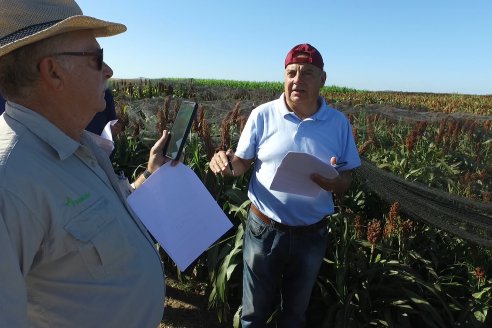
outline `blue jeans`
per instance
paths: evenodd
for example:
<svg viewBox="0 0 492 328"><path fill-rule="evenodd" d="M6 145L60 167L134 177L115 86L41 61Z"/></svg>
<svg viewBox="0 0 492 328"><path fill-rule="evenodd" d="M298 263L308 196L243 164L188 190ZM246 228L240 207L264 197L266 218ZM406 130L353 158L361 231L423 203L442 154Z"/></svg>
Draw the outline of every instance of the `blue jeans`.
<svg viewBox="0 0 492 328"><path fill-rule="evenodd" d="M327 227L323 227L316 231L299 233L285 232L277 230L263 222L250 209L243 244L243 260L244 264L242 308L241 323L243 328L265 327L267 320L275 308L280 291L280 313L277 321L278 327L285 328L291 327L299 328L305 325L305 313L308 306L312 290L324 256L327 245L328 235Z"/></svg>

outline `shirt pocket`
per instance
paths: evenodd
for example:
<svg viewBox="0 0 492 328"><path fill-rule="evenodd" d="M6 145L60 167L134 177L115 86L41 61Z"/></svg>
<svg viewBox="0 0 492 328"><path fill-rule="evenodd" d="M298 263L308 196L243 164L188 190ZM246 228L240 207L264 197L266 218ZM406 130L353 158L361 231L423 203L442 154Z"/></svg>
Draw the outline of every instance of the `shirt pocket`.
<svg viewBox="0 0 492 328"><path fill-rule="evenodd" d="M77 252L86 268L94 278L102 280L113 275L117 274L123 270L124 262L132 253L122 227L115 216L109 208L107 200L103 199L99 199L89 207L74 216L64 227L69 236L66 246L73 251Z"/></svg>

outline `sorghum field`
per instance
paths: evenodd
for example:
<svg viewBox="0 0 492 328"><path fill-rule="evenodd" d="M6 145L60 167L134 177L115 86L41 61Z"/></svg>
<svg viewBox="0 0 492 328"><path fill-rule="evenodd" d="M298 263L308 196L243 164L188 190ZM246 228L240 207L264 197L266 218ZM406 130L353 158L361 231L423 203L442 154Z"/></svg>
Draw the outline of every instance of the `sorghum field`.
<svg viewBox="0 0 492 328"><path fill-rule="evenodd" d="M479 207L485 220L467 222L466 211L448 214L442 224L435 224L438 213L428 211L418 217L412 216L405 199L396 193L394 199L381 198L378 192L357 175L351 188L345 195L336 195L337 210L329 224L331 238L322 268L312 295L308 315L308 327L492 327L492 149L492 96L361 91L335 87L325 87L322 93L329 104L345 113L353 123L353 131L361 156L380 169L403 182L443 193L452 207L466 199L468 208ZM249 203L247 196L248 175L237 178L217 177L208 171L208 160L220 145L226 144L234 146L250 111L258 104L277 98L282 91L282 84L210 80L174 79L154 80L111 80L122 130L117 136L113 162L116 170L123 170L130 176L140 174L145 167L149 149L162 130L171 127L178 103L183 99L199 102L199 110L188 144L184 161L200 178L235 226L184 272L179 272L170 259L162 252L171 286L167 288L173 298L193 298L196 306L178 309L167 306L162 327L237 327L240 312L243 228ZM429 198L423 204L432 206L437 199ZM276 309L272 309L271 327L274 327Z"/></svg>

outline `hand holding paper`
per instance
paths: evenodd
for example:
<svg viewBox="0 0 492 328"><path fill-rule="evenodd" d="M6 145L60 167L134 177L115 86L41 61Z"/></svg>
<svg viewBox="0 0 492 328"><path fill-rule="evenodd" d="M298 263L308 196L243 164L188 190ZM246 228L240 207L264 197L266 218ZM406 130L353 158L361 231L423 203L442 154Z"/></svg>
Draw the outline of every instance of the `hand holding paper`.
<svg viewBox="0 0 492 328"><path fill-rule="evenodd" d="M301 195L312 197L316 197L322 189L310 179L313 173L317 173L327 178L335 178L338 176L338 172L330 163L325 162L314 156L306 153L288 152L279 166L271 184L270 189L272 190Z"/></svg>

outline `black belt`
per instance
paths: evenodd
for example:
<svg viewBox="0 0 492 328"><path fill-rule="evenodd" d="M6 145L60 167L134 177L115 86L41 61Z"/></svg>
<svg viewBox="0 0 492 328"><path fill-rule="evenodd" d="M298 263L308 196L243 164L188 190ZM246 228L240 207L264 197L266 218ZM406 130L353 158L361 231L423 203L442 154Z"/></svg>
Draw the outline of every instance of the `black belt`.
<svg viewBox="0 0 492 328"><path fill-rule="evenodd" d="M264 214L251 202L250 210L262 221L266 224L271 226L279 231L297 233L302 233L313 232L318 230L324 226L325 228L328 221L328 217L325 217L319 221L315 223L310 225L296 226L291 226L280 223L270 218Z"/></svg>

